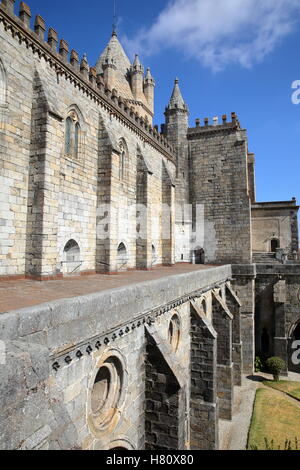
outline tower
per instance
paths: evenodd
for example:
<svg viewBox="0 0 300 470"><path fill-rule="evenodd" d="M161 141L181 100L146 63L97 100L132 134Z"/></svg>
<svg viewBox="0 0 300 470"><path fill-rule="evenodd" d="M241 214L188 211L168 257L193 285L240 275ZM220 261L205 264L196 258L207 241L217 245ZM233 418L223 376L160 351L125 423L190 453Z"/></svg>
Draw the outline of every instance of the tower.
<svg viewBox="0 0 300 470"><path fill-rule="evenodd" d="M103 65L102 65L105 84L110 88L114 88L115 80L115 75L116 67L114 63L114 60L112 56L111 49L109 46L107 49L107 53Z"/></svg>
<svg viewBox="0 0 300 470"><path fill-rule="evenodd" d="M165 124L163 127L163 132L175 151L176 159L176 224L175 228L176 232L176 240L175 255L176 261L182 261L187 262L191 261L190 248L190 241L192 217L191 211L186 207L189 203L189 171L188 148L188 143L187 139L189 111L187 106L183 98L179 85L179 80L176 78L173 91L169 102L165 112Z"/></svg>
<svg viewBox="0 0 300 470"><path fill-rule="evenodd" d="M151 112L154 113L154 95L155 81L151 74L150 69L148 67L144 82L144 93Z"/></svg>
<svg viewBox="0 0 300 470"><path fill-rule="evenodd" d="M131 68L131 83L132 93L135 100L139 101L143 101L144 95L143 87L144 81L144 69L140 62L138 55L135 55L135 58L133 64Z"/></svg>

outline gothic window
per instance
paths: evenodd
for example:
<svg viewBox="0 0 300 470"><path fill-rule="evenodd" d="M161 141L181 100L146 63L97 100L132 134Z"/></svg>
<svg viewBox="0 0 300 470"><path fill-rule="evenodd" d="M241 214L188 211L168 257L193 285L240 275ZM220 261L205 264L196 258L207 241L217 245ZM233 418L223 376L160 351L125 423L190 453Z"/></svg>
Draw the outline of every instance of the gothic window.
<svg viewBox="0 0 300 470"><path fill-rule="evenodd" d="M65 154L70 157L77 159L79 155L80 141L80 136L81 132L79 120L77 115L75 111L71 111L68 116L66 120L65 137Z"/></svg>
<svg viewBox="0 0 300 470"><path fill-rule="evenodd" d="M6 76L4 67L0 59L0 105L3 105L6 101Z"/></svg>
<svg viewBox="0 0 300 470"><path fill-rule="evenodd" d="M119 178L120 180L124 180L125 179L126 163L126 150L125 145L123 141L121 141L119 145L120 152L119 169Z"/></svg>
<svg viewBox="0 0 300 470"><path fill-rule="evenodd" d="M75 129L74 146L74 155L77 159L78 156L79 146L79 144L80 126L78 122L75 125Z"/></svg>
<svg viewBox="0 0 300 470"><path fill-rule="evenodd" d="M71 137L72 121L70 117L69 116L66 120L66 124L65 141L65 153L68 155L70 155L71 151Z"/></svg>

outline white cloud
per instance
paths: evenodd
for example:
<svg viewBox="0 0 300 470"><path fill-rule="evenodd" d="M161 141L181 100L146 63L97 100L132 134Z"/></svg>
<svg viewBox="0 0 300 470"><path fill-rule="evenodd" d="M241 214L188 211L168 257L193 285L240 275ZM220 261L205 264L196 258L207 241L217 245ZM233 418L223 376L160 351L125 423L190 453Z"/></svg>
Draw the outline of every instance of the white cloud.
<svg viewBox="0 0 300 470"><path fill-rule="evenodd" d="M244 67L251 67L256 63L261 62L276 46L283 38L294 30L300 10L300 0L171 0L163 10L149 29L141 29L134 38L123 37L126 48L132 53L136 52L148 56L170 48L174 48L189 57L193 57L215 71L222 69L231 64L239 64Z"/></svg>

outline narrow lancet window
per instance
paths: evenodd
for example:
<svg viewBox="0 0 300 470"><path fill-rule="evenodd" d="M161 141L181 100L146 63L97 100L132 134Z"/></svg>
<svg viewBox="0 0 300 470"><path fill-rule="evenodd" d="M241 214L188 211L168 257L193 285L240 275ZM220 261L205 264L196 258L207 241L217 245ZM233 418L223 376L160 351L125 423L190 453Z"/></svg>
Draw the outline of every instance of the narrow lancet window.
<svg viewBox="0 0 300 470"><path fill-rule="evenodd" d="M68 155L72 154L71 153L71 135L72 125L72 121L70 117L69 116L66 120L66 125L65 144L65 153Z"/></svg>

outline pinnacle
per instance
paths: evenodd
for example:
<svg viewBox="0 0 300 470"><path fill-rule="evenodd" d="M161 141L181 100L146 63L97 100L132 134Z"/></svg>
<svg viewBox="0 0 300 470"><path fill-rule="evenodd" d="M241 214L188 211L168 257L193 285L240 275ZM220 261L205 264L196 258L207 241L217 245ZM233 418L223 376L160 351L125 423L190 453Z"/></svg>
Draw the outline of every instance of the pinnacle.
<svg viewBox="0 0 300 470"><path fill-rule="evenodd" d="M179 85L179 79L177 78L176 77L174 87L170 101L168 106L170 110L171 109L177 108L182 109L187 109L187 107L182 96Z"/></svg>
<svg viewBox="0 0 300 470"><path fill-rule="evenodd" d="M136 53L133 65L136 66L141 66L140 59L139 61L139 57Z"/></svg>

